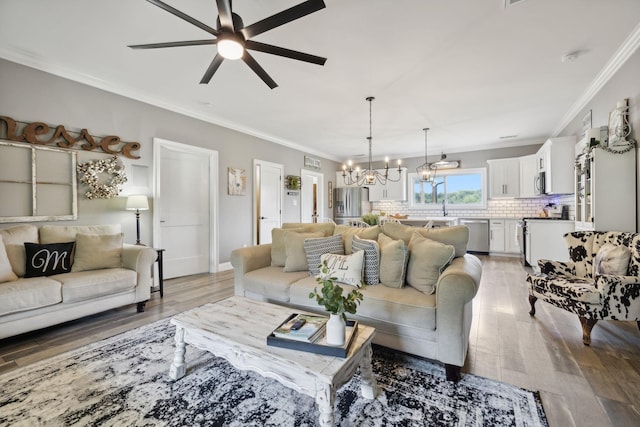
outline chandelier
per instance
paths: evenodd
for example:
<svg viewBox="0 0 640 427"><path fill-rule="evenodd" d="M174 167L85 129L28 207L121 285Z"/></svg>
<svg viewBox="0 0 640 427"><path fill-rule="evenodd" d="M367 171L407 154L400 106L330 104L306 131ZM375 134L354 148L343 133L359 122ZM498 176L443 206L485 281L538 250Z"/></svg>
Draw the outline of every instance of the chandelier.
<svg viewBox="0 0 640 427"><path fill-rule="evenodd" d="M401 160L398 160L398 165L397 169L398 175L395 179L389 176L389 160L387 156L385 159L385 166L383 171L373 169L372 164L372 102L375 98L370 96L365 99L369 102L369 136L367 137L368 143L368 168L362 171L359 166L353 169L353 163L350 159L347 164L342 167L343 171L342 175L345 184L350 186L353 185L363 186L374 185L378 183L385 185L387 181L394 182L399 182L402 176Z"/></svg>
<svg viewBox="0 0 640 427"><path fill-rule="evenodd" d="M423 130L425 134L425 148L424 155L425 163L417 167L416 170L419 180L423 182L431 182L435 181L435 175L437 171L437 167L433 168L433 166L428 163L427 156L427 132L430 128L424 128ZM434 169L432 176L431 170Z"/></svg>

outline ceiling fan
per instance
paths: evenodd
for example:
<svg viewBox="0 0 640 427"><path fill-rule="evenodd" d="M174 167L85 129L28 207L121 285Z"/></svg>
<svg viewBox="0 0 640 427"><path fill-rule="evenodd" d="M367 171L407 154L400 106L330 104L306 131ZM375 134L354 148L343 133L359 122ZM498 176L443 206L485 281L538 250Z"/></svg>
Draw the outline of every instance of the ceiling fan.
<svg viewBox="0 0 640 427"><path fill-rule="evenodd" d="M195 19L159 0L146 0L150 3L184 20L216 37L215 39L195 40L135 45L127 46L133 49L148 49L217 44L218 51L201 80L200 84L207 84L220 66L224 59L241 59L272 89L278 86L275 82L250 54L248 50L257 51L320 65L325 65L325 58L251 40L255 36L320 10L326 7L323 0L308 0L304 2L245 27L240 16L232 11L231 0L216 0L218 11L217 30Z"/></svg>

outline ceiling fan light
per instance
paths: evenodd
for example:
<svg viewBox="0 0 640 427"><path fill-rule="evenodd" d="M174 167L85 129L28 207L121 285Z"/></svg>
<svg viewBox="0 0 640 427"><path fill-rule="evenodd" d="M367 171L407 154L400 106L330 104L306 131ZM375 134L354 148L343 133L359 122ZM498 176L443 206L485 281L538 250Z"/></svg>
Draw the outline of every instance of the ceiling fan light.
<svg viewBox="0 0 640 427"><path fill-rule="evenodd" d="M222 38L217 42L218 50L219 54L225 58L225 59L234 60L240 59L243 55L244 51L244 46L238 41L231 38Z"/></svg>

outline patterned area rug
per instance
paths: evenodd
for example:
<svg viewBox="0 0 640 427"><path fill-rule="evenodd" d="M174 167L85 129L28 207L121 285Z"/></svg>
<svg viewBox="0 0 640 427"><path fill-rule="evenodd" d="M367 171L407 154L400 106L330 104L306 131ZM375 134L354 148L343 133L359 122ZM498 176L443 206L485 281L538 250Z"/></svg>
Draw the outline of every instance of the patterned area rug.
<svg viewBox="0 0 640 427"><path fill-rule="evenodd" d="M175 328L166 319L0 376L0 425L23 426L100 426L317 426L319 415L314 400L251 372L238 371L225 361L188 345L187 350L188 371L186 377L174 382L168 376L168 369L173 357ZM358 372L353 380L338 391L334 418L338 426L548 426L538 394L510 385L467 374L457 385L445 380L443 367L426 360L398 353L382 347L374 347L373 366L379 388L378 397L372 401L362 398L359 391L360 379Z"/></svg>

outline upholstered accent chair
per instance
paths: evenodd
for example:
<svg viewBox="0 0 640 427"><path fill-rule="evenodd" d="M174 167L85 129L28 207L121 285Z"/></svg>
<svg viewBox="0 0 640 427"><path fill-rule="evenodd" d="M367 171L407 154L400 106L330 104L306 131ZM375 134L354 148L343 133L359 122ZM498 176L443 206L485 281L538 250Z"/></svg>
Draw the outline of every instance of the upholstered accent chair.
<svg viewBox="0 0 640 427"><path fill-rule="evenodd" d="M583 231L564 234L571 261L565 262L546 260L539 260L538 265L541 271L539 274L527 274L527 279L529 293L530 315L535 316L535 303L539 299L578 315L583 331L583 343L589 346L591 342L591 330L599 320L615 320L636 321L640 329L640 234L636 233L616 232Z"/></svg>

